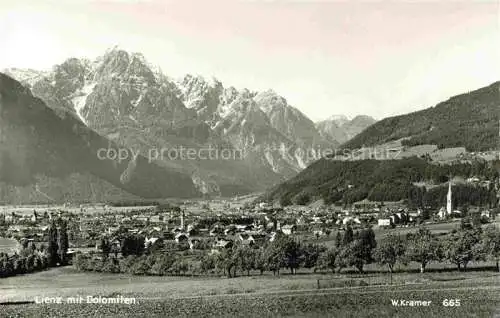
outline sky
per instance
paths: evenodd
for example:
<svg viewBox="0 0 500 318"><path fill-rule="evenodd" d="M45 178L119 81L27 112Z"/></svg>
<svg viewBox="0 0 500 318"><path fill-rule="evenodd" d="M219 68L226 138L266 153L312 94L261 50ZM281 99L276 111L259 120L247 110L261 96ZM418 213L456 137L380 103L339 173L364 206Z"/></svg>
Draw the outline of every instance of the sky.
<svg viewBox="0 0 500 318"><path fill-rule="evenodd" d="M488 85L500 79L500 1L357 1L183 0L125 0L103 1L77 0L58 1L36 0L0 1L0 69L14 67L46 70L70 57L96 58L115 45L132 52L139 52L169 76L178 77L188 73L217 78L227 86L257 90L272 89L316 122L338 113L349 117L364 114L380 119L429 107L452 96Z"/></svg>

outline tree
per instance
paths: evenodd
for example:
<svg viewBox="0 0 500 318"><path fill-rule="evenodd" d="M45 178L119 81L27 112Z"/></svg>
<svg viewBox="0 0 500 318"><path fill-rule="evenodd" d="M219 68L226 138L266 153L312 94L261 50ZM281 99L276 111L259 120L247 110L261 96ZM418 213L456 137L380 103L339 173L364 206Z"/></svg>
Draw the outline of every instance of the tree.
<svg viewBox="0 0 500 318"><path fill-rule="evenodd" d="M296 274L296 271L299 267L301 260L301 251L300 244L295 240L291 238L287 237L283 237L283 244L282 246L284 254L284 266L290 269L291 274Z"/></svg>
<svg viewBox="0 0 500 318"><path fill-rule="evenodd" d="M58 255L61 265L63 265L67 264L67 253L69 245L67 227L67 221L63 220L60 222L60 226L58 230L58 237L57 241L58 247Z"/></svg>
<svg viewBox="0 0 500 318"><path fill-rule="evenodd" d="M145 247L145 241L144 237L140 236L128 235L123 239L122 243L121 250L123 256L125 257L131 255L141 255L144 253Z"/></svg>
<svg viewBox="0 0 500 318"><path fill-rule="evenodd" d="M104 260L104 262L102 270L103 272L118 273L120 272L120 268L118 260L115 258L108 258Z"/></svg>
<svg viewBox="0 0 500 318"><path fill-rule="evenodd" d="M84 270L88 270L89 255L85 254L77 253L74 258L73 261L74 266L79 270L86 271Z"/></svg>
<svg viewBox="0 0 500 318"><path fill-rule="evenodd" d="M482 236L481 246L482 250L486 257L495 261L497 270L500 272L500 268L499 264L500 258L500 231L495 225L490 225L484 229Z"/></svg>
<svg viewBox="0 0 500 318"><path fill-rule="evenodd" d="M343 236L343 238L342 245L346 245L350 244L353 240L354 239L354 235L352 227L349 225L347 225L347 227Z"/></svg>
<svg viewBox="0 0 500 318"><path fill-rule="evenodd" d="M391 276L391 285L392 283L392 274L394 269L394 265L399 261L404 262L403 257L405 253L405 245L402 239L398 236L390 234L378 245L374 251L373 256L375 261L381 265L387 265Z"/></svg>
<svg viewBox="0 0 500 318"><path fill-rule="evenodd" d="M48 249L47 247L48 260L49 266L52 267L56 266L59 261L58 250L58 244L57 229L54 221L52 221L49 226L48 233Z"/></svg>
<svg viewBox="0 0 500 318"><path fill-rule="evenodd" d="M284 249L280 245L280 241L279 243L280 238L277 238L267 246L266 251L265 249L267 267L273 272L273 276L277 274L279 277L281 267L283 267L284 263Z"/></svg>
<svg viewBox="0 0 500 318"><path fill-rule="evenodd" d="M363 269L366 262L365 252L362 241L358 239L353 241L347 245L343 246L338 256L337 263L340 271L343 267L354 266L361 274L363 271Z"/></svg>
<svg viewBox="0 0 500 318"><path fill-rule="evenodd" d="M331 248L327 250L322 252L319 257L318 260L316 269L328 269L332 271L333 274L335 272L337 255L338 255L338 250L335 248Z"/></svg>
<svg viewBox="0 0 500 318"><path fill-rule="evenodd" d="M438 240L431 233L427 228L421 226L416 232L408 234L407 241L408 242L406 251L405 255L409 260L414 261L420 264L420 272L424 273L426 267L429 262L433 261L437 261L441 259L442 255L441 247Z"/></svg>
<svg viewBox="0 0 500 318"><path fill-rule="evenodd" d="M288 196L285 195L280 197L279 202L282 207L288 206L292 204L292 202L289 196Z"/></svg>
<svg viewBox="0 0 500 318"><path fill-rule="evenodd" d="M218 260L219 262L219 266L223 269L225 273L227 273L228 278L231 278L236 276L236 272L238 264L238 255L235 253L234 246L233 249L225 249L221 252L220 257Z"/></svg>
<svg viewBox="0 0 500 318"><path fill-rule="evenodd" d="M325 247L321 245L312 244L302 245L300 252L301 258L301 265L305 268L312 268L316 267L317 264L320 256L326 249Z"/></svg>
<svg viewBox="0 0 500 318"><path fill-rule="evenodd" d="M151 272L155 275L166 275L169 271L175 261L175 258L170 255L166 254L162 254L155 257L154 263L151 267ZM202 264L205 263L205 262L202 262Z"/></svg>
<svg viewBox="0 0 500 318"><path fill-rule="evenodd" d="M342 243L342 233L341 235L340 231L337 231L336 237L335 240L335 245L337 249L341 247Z"/></svg>
<svg viewBox="0 0 500 318"><path fill-rule="evenodd" d="M236 258L237 267L238 266L242 271L246 271L248 276L250 275L250 271L255 267L255 256L256 256L253 249L249 247L245 246L240 246L236 249L234 257Z"/></svg>
<svg viewBox="0 0 500 318"><path fill-rule="evenodd" d="M99 249L101 250L104 257L104 258L108 258L109 254L111 251L111 245L108 239L104 237L100 239Z"/></svg>
<svg viewBox="0 0 500 318"><path fill-rule="evenodd" d="M363 229L360 233L359 231L358 237L362 242L365 248L368 250L366 254L367 258L367 260L370 260L372 250L377 247L377 242L375 238L375 234L372 229L371 227L369 228Z"/></svg>
<svg viewBox="0 0 500 318"><path fill-rule="evenodd" d="M257 252L256 250L255 267L256 268L254 269L259 270L261 276L268 267L266 251L264 248L260 248Z"/></svg>
<svg viewBox="0 0 500 318"><path fill-rule="evenodd" d="M295 198L295 203L298 205L307 205L311 201L311 197L306 193L299 193Z"/></svg>
<svg viewBox="0 0 500 318"><path fill-rule="evenodd" d="M479 249L478 246L480 239L478 231L471 229L460 229L460 230L452 232L444 244L444 255L446 259L457 266L458 271L460 271L462 264L464 269L465 271L468 263L473 260L479 257L478 253Z"/></svg>
<svg viewBox="0 0 500 318"><path fill-rule="evenodd" d="M200 270L203 274L207 274L208 273L212 270L215 269L215 258L211 255L205 255L201 258L200 265Z"/></svg>
<svg viewBox="0 0 500 318"><path fill-rule="evenodd" d="M132 274L137 275L145 275L149 272L150 268L149 265L144 257L139 257L138 259L132 266L129 270Z"/></svg>
<svg viewBox="0 0 500 318"><path fill-rule="evenodd" d="M371 228L366 228L354 235L352 235L356 238L349 243L346 242L345 237L350 235L346 229L346 233L344 237L344 241L347 245L343 245L338 256L337 264L340 269L347 266L354 266L359 272L363 272L364 265L368 264L372 262L372 251L377 245L375 238L375 234Z"/></svg>

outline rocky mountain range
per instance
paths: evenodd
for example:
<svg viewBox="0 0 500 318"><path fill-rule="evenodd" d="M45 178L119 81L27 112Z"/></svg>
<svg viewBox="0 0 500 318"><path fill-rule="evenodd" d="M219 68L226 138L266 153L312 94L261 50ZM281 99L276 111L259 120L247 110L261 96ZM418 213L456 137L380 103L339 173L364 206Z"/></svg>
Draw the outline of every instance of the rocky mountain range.
<svg viewBox="0 0 500 318"><path fill-rule="evenodd" d="M139 153L143 161L155 165L145 165L158 176L174 174L183 192L189 196L206 194L231 195L262 190L294 175L319 157L309 151L318 147L334 147L357 132L364 123L363 118L339 125L336 131L346 131L336 134L324 124L316 125L299 110L288 104L287 100L272 90L257 92L225 86L216 79L206 79L200 76L187 75L180 79L172 79L147 62L141 54L128 52L115 47L94 60L71 58L56 66L50 71L40 72L35 70L7 69L6 74L18 80L30 90L23 90L22 94L29 103L46 104L51 111L54 135L62 124L73 126L92 135L99 143L128 149L129 153ZM142 197L186 196L174 191L152 191L148 193L125 187L115 177L123 174L127 167L114 167L116 175L106 178L88 167L82 168L80 163L74 170L88 173L134 195ZM206 161L200 156L193 160L172 158L172 154L181 152L181 147L198 154L210 151L220 155ZM79 158L64 158L62 167L69 166L73 169L74 163L83 160L95 164L95 152L92 156L87 152ZM74 132L67 131L52 143L62 149L69 144ZM4 77L3 85L15 86L14 100L22 89ZM142 189L150 189L137 181L135 186ZM224 152L233 156L230 160L221 156ZM86 146L88 150L96 150L93 144ZM32 139L31 144L35 145L39 142ZM75 139L82 137L77 133ZM23 104L15 107L27 107Z"/></svg>
<svg viewBox="0 0 500 318"><path fill-rule="evenodd" d="M98 200L169 197L190 197L198 193L190 177L175 171L164 169L153 163L143 156L133 154L130 150L97 134L79 120L70 115L50 108L40 99L33 96L30 90L11 78L0 73L0 201L4 204L35 202L51 203L56 202ZM105 158L97 154L109 152L116 154ZM121 161L116 156L119 152L124 153Z"/></svg>

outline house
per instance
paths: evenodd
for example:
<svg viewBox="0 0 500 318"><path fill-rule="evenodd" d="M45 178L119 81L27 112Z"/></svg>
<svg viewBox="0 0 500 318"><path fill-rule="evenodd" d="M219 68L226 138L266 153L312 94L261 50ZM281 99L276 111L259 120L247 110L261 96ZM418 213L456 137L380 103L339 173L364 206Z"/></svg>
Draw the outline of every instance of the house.
<svg viewBox="0 0 500 318"><path fill-rule="evenodd" d="M120 251L121 249L121 245L122 245L119 239L118 238L114 238L110 240L111 250L114 251Z"/></svg>
<svg viewBox="0 0 500 318"><path fill-rule="evenodd" d="M107 232L109 234L116 233L114 232L118 231L119 227L108 227Z"/></svg>
<svg viewBox="0 0 500 318"><path fill-rule="evenodd" d="M382 227L387 226L391 226L392 224L392 220L390 218L386 218L384 219L378 219L378 226Z"/></svg>
<svg viewBox="0 0 500 318"><path fill-rule="evenodd" d="M476 183L480 182L480 179L478 177L474 176L467 179L468 184L469 183Z"/></svg>
<svg viewBox="0 0 500 318"><path fill-rule="evenodd" d="M273 242L276 238L277 237L277 233L275 232L273 232L269 234L269 242Z"/></svg>
<svg viewBox="0 0 500 318"><path fill-rule="evenodd" d="M262 202L257 205L257 209L263 209L270 208L271 206L270 204L265 202Z"/></svg>
<svg viewBox="0 0 500 318"><path fill-rule="evenodd" d="M266 242L268 235L264 233L252 233L251 235L253 239L253 244L256 244L260 246L264 244Z"/></svg>
<svg viewBox="0 0 500 318"><path fill-rule="evenodd" d="M190 229L185 232L188 233L189 236L193 236L198 234L198 230L194 228Z"/></svg>
<svg viewBox="0 0 500 318"><path fill-rule="evenodd" d="M12 225L8 227L7 231L12 232L21 232L25 230L26 228L25 226L19 225Z"/></svg>
<svg viewBox="0 0 500 318"><path fill-rule="evenodd" d="M162 222L160 215L154 215L150 217L149 221L152 223L158 223Z"/></svg>
<svg viewBox="0 0 500 318"><path fill-rule="evenodd" d="M227 236L228 235L235 235L236 233L236 226L232 225L229 226L229 227L224 230L224 234Z"/></svg>
<svg viewBox="0 0 500 318"><path fill-rule="evenodd" d="M275 222L268 222L266 225L266 229L274 229L275 227Z"/></svg>
<svg viewBox="0 0 500 318"><path fill-rule="evenodd" d="M189 247L191 250L196 249L199 245L201 241L198 239L190 239L188 240L189 246Z"/></svg>
<svg viewBox="0 0 500 318"><path fill-rule="evenodd" d="M480 217L483 218L488 218L488 219L492 218L493 214L490 210L484 210L483 212L482 210Z"/></svg>
<svg viewBox="0 0 500 318"><path fill-rule="evenodd" d="M281 230L284 234L289 235L293 234L297 229L296 225L285 225L281 227Z"/></svg>
<svg viewBox="0 0 500 318"><path fill-rule="evenodd" d="M146 236L145 241L145 247L149 246L147 245L152 245L156 243L159 239L158 237L153 237L147 238Z"/></svg>
<svg viewBox="0 0 500 318"><path fill-rule="evenodd" d="M177 227L173 229L172 228L172 233L179 234L177 233L182 233L183 231L181 228Z"/></svg>
<svg viewBox="0 0 500 318"><path fill-rule="evenodd" d="M442 219L446 218L448 214L446 209L445 207L441 207L441 208L438 213L439 214L437 214L440 219Z"/></svg>
<svg viewBox="0 0 500 318"><path fill-rule="evenodd" d="M131 218L129 217L125 217L121 219L121 223L124 223L131 222Z"/></svg>
<svg viewBox="0 0 500 318"><path fill-rule="evenodd" d="M244 233L242 233L238 235L238 239L242 245L252 246L255 242L255 240L252 235L251 235Z"/></svg>
<svg viewBox="0 0 500 318"><path fill-rule="evenodd" d="M175 241L178 243L184 242L188 241L189 238L187 234L183 233L177 233L175 236Z"/></svg>
<svg viewBox="0 0 500 318"><path fill-rule="evenodd" d="M136 222L137 221L145 223L149 221L149 218L146 216L139 216L136 218Z"/></svg>
<svg viewBox="0 0 500 318"><path fill-rule="evenodd" d="M220 239L214 244L214 248L217 249L221 249L232 248L233 244L233 242L229 240L224 239Z"/></svg>
<svg viewBox="0 0 500 318"><path fill-rule="evenodd" d="M224 233L224 230L218 227L214 227L211 231L210 229L209 236L216 236L220 234Z"/></svg>
<svg viewBox="0 0 500 318"><path fill-rule="evenodd" d="M253 230L254 226L252 225L236 225L237 232L238 231L242 232L245 231L249 231Z"/></svg>
<svg viewBox="0 0 500 318"><path fill-rule="evenodd" d="M316 237L322 236L326 235L323 230L319 229L320 230L314 230L313 233Z"/></svg>
<svg viewBox="0 0 500 318"><path fill-rule="evenodd" d="M344 218L343 217L342 224L345 225L349 223L354 223L359 224L362 222L356 217L348 216Z"/></svg>
<svg viewBox="0 0 500 318"><path fill-rule="evenodd" d="M315 216L312 218L312 222L310 223L315 224L321 224L322 222L320 217Z"/></svg>

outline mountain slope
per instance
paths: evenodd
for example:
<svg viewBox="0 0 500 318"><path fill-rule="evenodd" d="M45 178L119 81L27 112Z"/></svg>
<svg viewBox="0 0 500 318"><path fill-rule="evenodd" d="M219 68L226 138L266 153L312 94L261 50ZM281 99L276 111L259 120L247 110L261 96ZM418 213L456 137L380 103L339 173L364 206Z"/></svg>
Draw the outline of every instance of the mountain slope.
<svg viewBox="0 0 500 318"><path fill-rule="evenodd" d="M329 118L329 119L322 121L316 123L316 127L321 136L332 143L341 144L346 142L357 135L370 126L374 124L376 120L369 116L361 115L355 117L351 120L344 116L335 115Z"/></svg>
<svg viewBox="0 0 500 318"><path fill-rule="evenodd" d="M500 114L500 82L496 82L488 86L467 93L452 97L446 101L439 103L434 107L404 115L386 118L369 127L361 133L345 143L343 147L350 149L355 149L364 146L375 146L390 141L405 138L403 145L412 146L426 144L434 144L440 147L456 147L465 146L468 151L482 151L498 148L498 137Z"/></svg>
<svg viewBox="0 0 500 318"><path fill-rule="evenodd" d="M196 196L197 192L190 177L174 171L169 171L149 162L145 157L137 156L134 160L130 150L119 146L97 134L69 113L58 112L46 106L44 102L32 95L30 90L8 76L0 73L0 180L6 185L22 187L33 185L43 176L55 180L64 180L73 175L87 175L81 180L89 180L90 175L97 177L92 179L101 184L108 184L108 188L112 187L121 189L128 193L145 198L183 197ZM116 152L121 151L128 154L128 158L122 161L99 158L98 154L101 149L112 149Z"/></svg>
<svg viewBox="0 0 500 318"><path fill-rule="evenodd" d="M474 176L498 181L498 173L491 163L478 161L471 163L455 163L451 165L434 165L422 159L414 157L397 160L381 160L337 161L324 158L315 162L296 176L275 187L262 196L260 200L271 201L277 201L286 204L292 203L306 204L322 198L328 204L333 203L341 205L348 205L366 199L377 202L406 200L415 201L420 201L419 204L423 204L422 198L426 197L429 203L442 205L447 191L436 193L431 190L428 194L423 187L415 185L420 183L438 185L447 181L449 175L466 178ZM454 196L455 204L484 204L497 201L496 193L487 187L470 186L458 197Z"/></svg>

